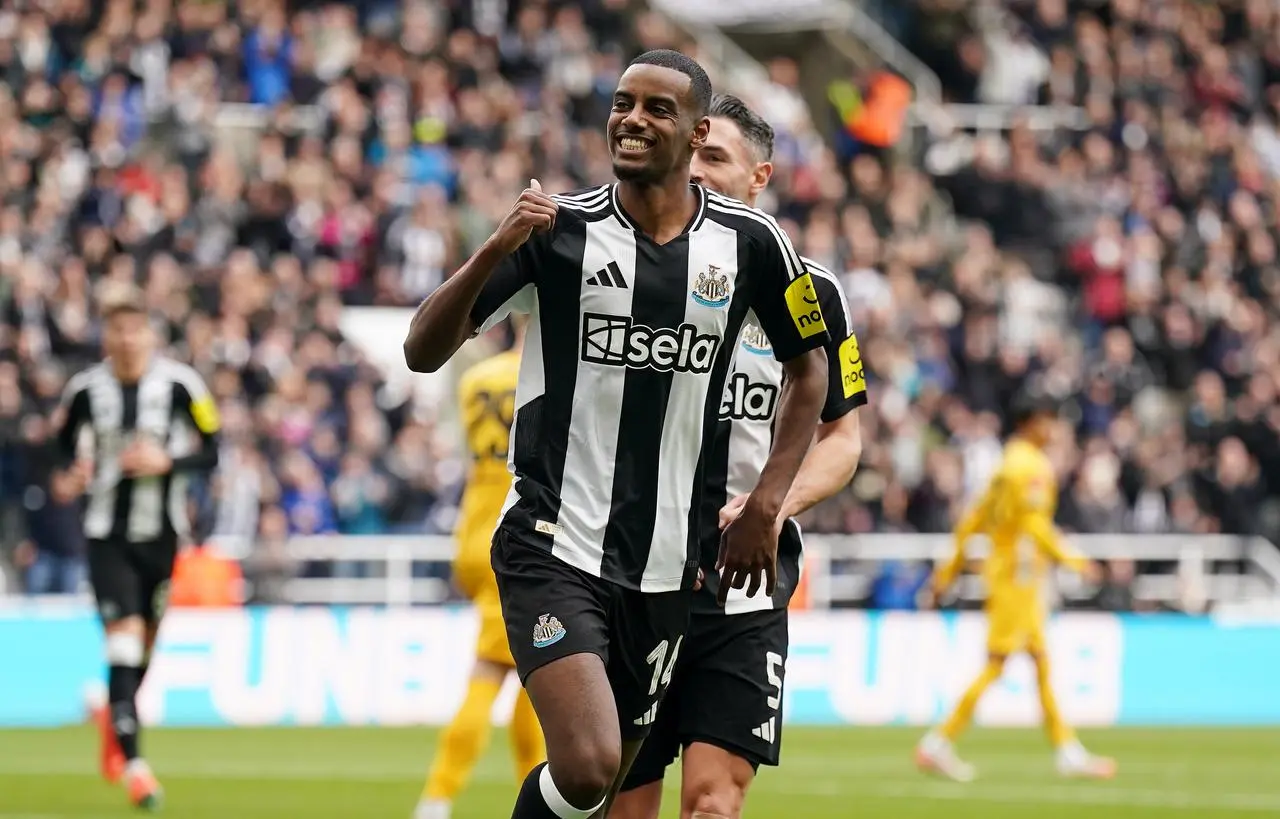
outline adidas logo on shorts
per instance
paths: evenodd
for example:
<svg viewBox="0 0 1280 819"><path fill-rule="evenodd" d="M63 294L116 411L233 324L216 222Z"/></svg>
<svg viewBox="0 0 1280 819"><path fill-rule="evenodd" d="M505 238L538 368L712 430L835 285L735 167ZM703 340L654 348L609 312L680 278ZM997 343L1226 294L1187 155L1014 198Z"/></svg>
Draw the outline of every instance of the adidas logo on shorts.
<svg viewBox="0 0 1280 819"><path fill-rule="evenodd" d="M770 744L776 740L776 717L770 717L768 721L757 727L752 730L753 736L761 739Z"/></svg>

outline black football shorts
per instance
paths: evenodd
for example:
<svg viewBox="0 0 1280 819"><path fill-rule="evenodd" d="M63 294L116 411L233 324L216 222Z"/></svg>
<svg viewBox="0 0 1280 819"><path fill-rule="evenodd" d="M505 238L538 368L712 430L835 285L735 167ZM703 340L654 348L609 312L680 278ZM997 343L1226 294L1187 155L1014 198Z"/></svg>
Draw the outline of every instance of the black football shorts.
<svg viewBox="0 0 1280 819"><path fill-rule="evenodd" d="M732 615L696 613L691 617L682 652L657 720L631 768L621 790L629 790L663 779L666 768L692 743L699 742L719 747L750 762L755 769L762 765L775 766L779 763L783 715L782 692L789 641L787 610L777 609Z"/></svg>
<svg viewBox="0 0 1280 819"><path fill-rule="evenodd" d="M105 624L132 616L140 616L149 623L158 623L168 605L169 586L177 551L176 536L155 541L134 543L122 539L90 540L88 546L88 566L99 614Z"/></svg>
<svg viewBox="0 0 1280 819"><path fill-rule="evenodd" d="M692 591L642 593L589 574L556 558L544 548L531 545L505 524L495 532L491 554L509 643L522 683L542 665L573 654L594 653L604 661L619 713L623 740L641 740L649 733L681 649Z"/></svg>

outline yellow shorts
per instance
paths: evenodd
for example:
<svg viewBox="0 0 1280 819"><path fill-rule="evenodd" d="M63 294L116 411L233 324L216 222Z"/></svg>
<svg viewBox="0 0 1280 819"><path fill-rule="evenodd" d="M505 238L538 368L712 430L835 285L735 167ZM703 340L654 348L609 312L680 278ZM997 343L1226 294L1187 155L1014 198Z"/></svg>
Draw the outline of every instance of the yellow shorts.
<svg viewBox="0 0 1280 819"><path fill-rule="evenodd" d="M471 543L462 543L453 567L455 583L474 605L480 618L480 628L476 650L476 658L513 668L515 664L509 646L496 581L490 562L490 543L487 534L483 539L473 538Z"/></svg>
<svg viewBox="0 0 1280 819"><path fill-rule="evenodd" d="M1038 605L1028 605L1022 601L1006 603L991 601L987 605L988 630L987 650L990 655L1007 656L1022 652L1043 654L1046 647L1045 633L1046 615Z"/></svg>

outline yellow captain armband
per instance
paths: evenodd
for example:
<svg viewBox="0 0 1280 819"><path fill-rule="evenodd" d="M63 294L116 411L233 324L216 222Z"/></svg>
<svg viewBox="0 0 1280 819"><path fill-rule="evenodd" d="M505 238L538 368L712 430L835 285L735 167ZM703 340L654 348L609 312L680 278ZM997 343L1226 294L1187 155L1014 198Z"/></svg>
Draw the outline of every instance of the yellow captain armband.
<svg viewBox="0 0 1280 819"><path fill-rule="evenodd" d="M220 428L220 417L214 400L211 395L206 395L201 398L193 401L190 406L190 412L195 424L199 431L207 435L215 434Z"/></svg>

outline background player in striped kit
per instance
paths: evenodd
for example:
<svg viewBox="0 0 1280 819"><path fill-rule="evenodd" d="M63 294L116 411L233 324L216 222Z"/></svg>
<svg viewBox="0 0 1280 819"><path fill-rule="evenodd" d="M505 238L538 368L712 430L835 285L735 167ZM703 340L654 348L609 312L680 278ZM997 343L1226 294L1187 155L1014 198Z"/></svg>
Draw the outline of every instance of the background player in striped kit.
<svg viewBox="0 0 1280 819"><path fill-rule="evenodd" d="M806 259L829 328L827 394L815 440L783 505L777 592L770 598L750 598L718 584L714 571L719 549L718 516L727 521L740 510L763 464L772 439L775 403L783 378L782 369L769 354L769 340L749 316L738 345L737 356L721 408L715 443L710 448L706 505L711 525L703 531L702 561L709 580L696 599L681 655L657 720L610 811L610 819L658 819L665 768L683 755L681 817L737 819L757 766L778 764L781 740L784 669L788 648L787 605L799 579L802 552L795 516L844 487L853 476L862 449L857 408L867 402L861 359L842 289L832 273ZM693 179L705 186L753 205L772 174L773 129L735 96L717 95L709 109L712 125L706 144L698 150L692 164Z"/></svg>
<svg viewBox="0 0 1280 819"><path fill-rule="evenodd" d="M199 375L190 367L155 353L156 338L140 296L131 290L114 295L103 307L105 361L72 377L65 391L58 440L62 456L71 466L56 476L52 490L66 503L88 490L84 522L91 580L106 634L110 719L103 722L103 775L113 782L124 776L131 801L141 807L156 809L162 796L158 782L139 754L136 694L145 675L166 602L179 538L188 534L185 475L210 471L217 465L219 417L212 397ZM91 456L79 457L81 430L87 426L92 432Z"/></svg>
<svg viewBox="0 0 1280 819"><path fill-rule="evenodd" d="M809 275L773 218L690 183L688 162L707 137L710 83L698 63L676 52L658 51L639 56L620 79L606 133L619 183L571 196L547 197L534 182L486 245L418 309L405 344L406 361L413 370L436 370L476 328L489 327L513 309L531 312L517 393L511 464L515 479L492 550L511 650L546 734L549 762L526 778L512 815L516 819L585 819L604 807L656 716L687 622L690 593L697 577L706 443L712 436L736 338L749 309L755 311L786 371L774 445L754 493L724 535L724 582L757 592L764 572L767 593L773 593L779 511L812 438L825 393L827 332Z"/></svg>

